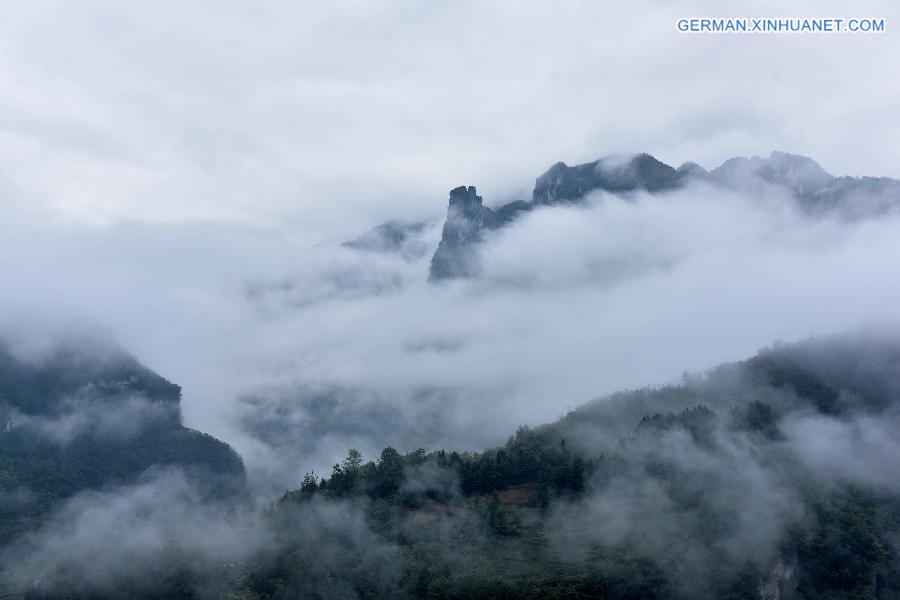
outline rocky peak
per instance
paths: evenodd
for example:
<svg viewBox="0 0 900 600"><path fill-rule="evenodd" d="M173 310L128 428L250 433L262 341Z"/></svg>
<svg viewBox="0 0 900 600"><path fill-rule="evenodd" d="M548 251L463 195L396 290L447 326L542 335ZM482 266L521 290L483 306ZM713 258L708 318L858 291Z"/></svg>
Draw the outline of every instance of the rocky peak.
<svg viewBox="0 0 900 600"><path fill-rule="evenodd" d="M484 210L482 197L477 195L475 186L460 186L450 191L447 218L444 228L444 238L454 239L462 243L478 235L484 224Z"/></svg>
<svg viewBox="0 0 900 600"><path fill-rule="evenodd" d="M473 264L474 256L469 245L480 240L482 230L486 227L493 227L495 219L492 211L484 206L482 197L477 195L475 186L460 186L450 191L447 217L443 228L441 241L432 259L429 280L435 280L472 275L477 267Z"/></svg>
<svg viewBox="0 0 900 600"><path fill-rule="evenodd" d="M564 162L557 162L547 171L536 179L533 194L533 202L537 204L549 204L554 202L558 198L559 190L563 187L569 176L570 169Z"/></svg>
<svg viewBox="0 0 900 600"><path fill-rule="evenodd" d="M577 201L593 191L600 190L615 193L643 190L654 192L663 191L677 187L683 179L683 174L648 154L639 154L632 156L609 156L590 163L570 167L561 162L554 165L536 180L533 195L533 203L537 205Z"/></svg>
<svg viewBox="0 0 900 600"><path fill-rule="evenodd" d="M773 151L767 159L756 156L750 158L740 157L732 158L710 173L717 182L732 186L743 186L749 179L758 178L770 184L783 186L796 193L803 195L828 184L834 178L812 159L804 156Z"/></svg>
<svg viewBox="0 0 900 600"><path fill-rule="evenodd" d="M676 171L684 177L687 176L698 178L705 178L709 176L709 172L700 165L691 161L689 161L682 164Z"/></svg>
<svg viewBox="0 0 900 600"><path fill-rule="evenodd" d="M762 162L761 175L772 181L795 188L805 188L815 186L821 186L827 184L833 177L828 173L816 162L808 157L773 151L768 159Z"/></svg>

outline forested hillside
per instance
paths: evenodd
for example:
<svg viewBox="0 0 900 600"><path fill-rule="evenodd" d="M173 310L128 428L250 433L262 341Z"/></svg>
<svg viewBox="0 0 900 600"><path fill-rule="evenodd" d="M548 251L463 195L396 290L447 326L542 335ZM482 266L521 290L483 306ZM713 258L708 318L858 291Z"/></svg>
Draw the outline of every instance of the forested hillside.
<svg viewBox="0 0 900 600"><path fill-rule="evenodd" d="M0 497L0 539L6 540L41 524L47 512L61 501L83 490L93 490L134 482L150 467L176 466L189 471L213 493L243 493L244 475L241 458L227 445L210 436L181 426L180 388L151 371L122 350L87 340L67 340L34 352L15 349L8 344L0 343Z"/></svg>
<svg viewBox="0 0 900 600"><path fill-rule="evenodd" d="M886 338L845 336L772 347L745 362L718 367L703 376L688 376L678 385L619 393L579 408L557 422L533 429L522 427L502 447L482 452L416 451L402 454L389 447L375 460L364 462L354 450L323 479L310 474L272 510L271 519L287 518L294 506L351 499L365 512L368 525L398 552L392 591L371 587L376 578L364 553L346 563L346 570L322 574L364 596L515 598L582 597L623 598L893 598L900 594L900 562L897 554L900 531L900 488L893 464L900 397L900 345ZM245 585L266 598L316 592L284 559L304 560L295 543L285 540L277 561L253 565Z"/></svg>
<svg viewBox="0 0 900 600"><path fill-rule="evenodd" d="M218 498L183 497L183 484L167 478L143 483L113 495L87 496L35 535L26 535L5 552L7 587L32 598L163 598L576 598L793 599L896 598L900 592L900 488L896 474L900 396L900 343L887 335L847 335L774 346L743 362L719 366L702 375L685 375L680 384L615 393L580 407L550 425L519 428L503 446L482 451L385 449L376 457L365 457L353 449L323 477L309 472L298 486L260 511ZM112 509L129 516L127 533L89 515ZM86 548L70 530L72 524L93 523L95 543ZM161 539L139 541L147 530ZM208 456L195 447L191 461ZM21 572L41 575L23 580Z"/></svg>

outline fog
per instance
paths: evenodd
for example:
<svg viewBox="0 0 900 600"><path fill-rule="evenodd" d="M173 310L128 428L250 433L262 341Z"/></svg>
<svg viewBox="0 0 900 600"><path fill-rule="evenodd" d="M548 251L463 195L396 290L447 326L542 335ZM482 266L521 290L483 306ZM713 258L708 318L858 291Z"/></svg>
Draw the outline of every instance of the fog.
<svg viewBox="0 0 900 600"><path fill-rule="evenodd" d="M557 502L546 525L561 555L575 561L588 561L597 548L636 547L663 559L676 574L675 584L686 597L709 595L708 582L718 570L738 572L752 564L768 570L796 561L795 550L785 546L785 532L822 517L812 489L824 489L838 497L864 488L878 495L896 493L897 487L891 458L896 456L897 401L897 328L886 328L827 338L810 339L800 344L767 349L752 362L718 367L701 376L688 377L679 385L602 398L574 412L556 426L555 431L587 453L616 456L613 466L594 477L588 493L576 503ZM826 415L809 405L813 398L767 382L766 370L772 365L793 365L840 389L841 415ZM754 400L764 403L783 419L772 430L742 429L741 424ZM697 411L672 428L660 424L685 408ZM626 415L640 413L659 417L662 421L644 420L638 428ZM896 551L896 538L890 538L891 551Z"/></svg>
<svg viewBox="0 0 900 600"><path fill-rule="evenodd" d="M121 4L99 0L74 5L55 0L9 8L2 23L0 152L2 200L46 207L68 222L107 224L129 219L168 223L215 219L283 227L302 240L326 241L398 215L416 219L431 213L431 199L462 183L479 185L487 197L503 199L528 195L534 177L559 159L573 164L609 154L648 151L674 166L690 159L710 167L738 154L765 154L775 147L816 157L830 173L900 175L895 115L900 85L884 73L893 72L899 44L895 35L694 35L677 32L676 20L686 17L866 17L896 20L896 3L871 0L849 7L840 2L742 3L724 15L718 2L699 0L668 7L649 0L613 7L582 1L559 3L465 2L427 8L402 1L370 3L347 0L320 5L291 3L199 2L187 7L170 1Z"/></svg>
<svg viewBox="0 0 900 600"><path fill-rule="evenodd" d="M159 402L149 402L145 397L129 394L123 394L101 400L87 394L75 396L63 398L60 414L52 417L33 416L13 412L9 417L16 426L24 428L38 436L44 437L58 444L64 445L79 437L84 436L106 439L128 439L143 429L160 422L172 422L174 409Z"/></svg>
<svg viewBox="0 0 900 600"><path fill-rule="evenodd" d="M803 214L783 189L753 187L747 194L701 184L666 194L593 195L584 205L540 208L492 234L481 246L482 274L477 279L437 285L427 283L428 262L437 240L445 198L434 198L435 225L419 230L414 239L426 252L373 252L330 244L305 245L282 231L220 223L156 224L133 222L93 229L24 217L3 223L10 250L0 258L5 290L2 300L7 330L47 331L75 321L107 332L147 365L182 386L185 423L231 443L244 457L251 479L269 493L295 485L306 470L325 471L351 447L359 447L368 458L390 444L402 449L479 448L501 443L519 425L546 422L587 400L616 390L677 380L683 373L742 358L773 341L848 330L872 322L895 321L900 220L895 214L856 220Z"/></svg>
<svg viewBox="0 0 900 600"><path fill-rule="evenodd" d="M135 483L113 489L84 492L60 504L40 529L24 535L0 553L5 569L2 582L10 590L25 589L52 596L57 589L78 589L115 596L141 591L142 577L183 578L198 597L211 598L224 597L237 582L230 578L229 570L237 561L258 560L261 564L287 542L300 544L297 553L304 559L303 587L308 591L328 595L346 595L350 584L339 577L339 571L351 556L358 559L357 568L378 569L384 587L392 584L392 566L399 549L380 538L366 525L361 508L350 503L316 503L288 511L276 523L249 509L203 497L180 470L157 469L148 471Z"/></svg>
<svg viewBox="0 0 900 600"><path fill-rule="evenodd" d="M715 597L710 585L749 573L752 581L796 563L798 550L787 543L787 533L815 524L824 496L809 495L815 488L853 495L856 485L875 494L898 492L895 474L898 374L899 339L895 329L881 329L775 346L748 362L716 368L675 385L600 398L568 415L549 431L598 462L583 494L551 500L544 516L526 525L546 537L551 559L565 565L597 565L620 551L656 559L676 597ZM83 492L59 504L37 530L20 537L0 555L7 586L51 594L58 587L120 594L148 578L180 578L195 595L213 598L243 587L247 577L265 578L269 568L280 574L279 585L295 593L356 598L360 586L385 596L396 595L413 565L409 554L426 556L433 568L471 574L473 565L501 565L517 574L515 543L508 545L485 531L480 505L464 500L456 471L425 463L407 469L399 493L413 497L427 493L440 500L408 511L359 496L346 499L314 497L302 502L288 501L272 512L206 496L177 469L151 469L133 484ZM766 371L774 365L791 365L840 391L847 410L828 415L813 407L824 398L770 382ZM621 414L677 413L701 404L706 407L671 427L645 420L640 426ZM762 400L774 413L773 430L745 427L752 400ZM891 552L897 552L896 539L888 537ZM394 518L396 530L381 530ZM639 577L654 577L652 568Z"/></svg>
<svg viewBox="0 0 900 600"><path fill-rule="evenodd" d="M39 362L64 339L94 359L123 350L181 388L184 425L215 436L239 452L247 469L249 496L222 503L178 469L153 468L134 482L81 492L54 505L47 517L0 552L0 585L52 594L61 585L122 595L133 575L189 573L199 595L212 598L243 588L241 577L263 576L284 551L304 565L290 589L327 597L352 596L354 576L388 597L403 583L401 538L425 548L448 570L497 558L453 471L424 466L406 473L401 495L436 490L454 509L397 521L394 538L377 530L367 501L314 500L267 509L309 471L325 476L352 446L374 460L383 448L476 451L502 444L523 424L535 426L569 415L559 427L570 445L593 457L620 455L619 467L595 472L576 502L550 502L541 534L561 560L577 563L624 544L663 557L687 596L715 568L737 572L753 561L764 574L780 559L785 529L808 520L804 483L835 489L856 486L896 495L897 407L887 405L843 416L808 409L789 390L765 388L765 398L784 411L771 439L742 429L732 405L762 394L742 369L702 372L775 343L862 329L899 340L900 207L872 181L836 211L805 207L786 190L752 178L723 187L699 180L668 193L591 194L578 204L537 207L477 244L478 277L434 283L427 278L453 187L474 185L492 208L530 197L535 178L559 160L571 165L611 156L607 168L644 151L673 166L692 160L711 170L730 157L781 150L811 156L830 174L900 177L900 81L896 77L898 4L873 0L850 7L838 2L756 3L728 8L708 0L665 5L649 0L614 7L594 2L364 2L294 3L45 1L5 7L0 33L0 338L19 360ZM81 438L112 445L176 414L138 394L96 397L87 389L60 399L55 414L3 414L57 449ZM722 16L884 18L889 30L881 34L709 35L678 33L677 18ZM866 352L839 402L865 401L865 381L888 382L877 393L895 403L900 386L893 353ZM715 423L701 442L686 428L641 432L642 416L689 408L699 395L716 411ZM708 512L693 508L644 467L658 462L675 471ZM23 486L0 490L0 505L26 511L50 501ZM826 379L847 366L838 354L809 352L807 366ZM718 531L702 537L710 513Z"/></svg>
<svg viewBox="0 0 900 600"><path fill-rule="evenodd" d="M535 177L556 161L578 162L645 150L674 165L693 159L710 169L731 156L781 149L814 156L830 173L899 176L894 113L900 86L883 75L898 43L893 35L777 36L695 36L676 32L678 17L712 15L720 5L703 0L674 8L647 2L614 8L584 2L523 8L519 3L465 3L426 10L400 1L371 6L351 0L326 6L140 3L124 6L99 0L76 7L54 1L9 9L2 22L0 126L0 307L4 330L42 336L73 325L107 334L157 372L182 386L185 423L231 442L244 456L252 477L281 489L310 468L325 468L353 444L370 455L385 445L482 447L503 440L517 424L543 422L597 395L620 388L670 381L682 372L741 357L772 341L853 328L865 320L894 319L897 218L843 221L801 218L778 191L763 187L749 196L698 187L663 197L595 198L584 208L542 208L495 234L481 248L485 274L478 281L436 286L426 284L427 263L439 237L449 188L476 184L490 206L529 196ZM427 223L401 253L367 252L339 245L388 219ZM893 3L867 2L853 16L894 18ZM813 16L840 6L806 3L791 10ZM754 4L758 16L782 16L783 6Z"/></svg>

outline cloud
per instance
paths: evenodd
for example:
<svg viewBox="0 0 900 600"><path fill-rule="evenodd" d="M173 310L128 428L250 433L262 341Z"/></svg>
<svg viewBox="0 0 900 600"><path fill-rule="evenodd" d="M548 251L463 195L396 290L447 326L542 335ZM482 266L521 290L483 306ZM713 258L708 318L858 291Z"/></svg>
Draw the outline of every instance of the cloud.
<svg viewBox="0 0 900 600"><path fill-rule="evenodd" d="M519 423L543 423L592 398L620 389L676 380L684 372L747 356L771 341L896 322L899 216L853 220L800 214L784 190L765 186L741 193L699 185L664 195L592 196L583 207L541 207L486 237L480 279L435 286L425 280L450 187L476 184L490 206L529 196L534 178L552 164L647 151L672 164L692 159L709 168L736 154L767 154L773 147L815 156L830 173L900 176L896 113L900 84L883 75L900 49L895 35L688 36L675 31L679 16L715 16L721 5L704 0L667 8L647 1L615 9L595 3L532 5L464 2L443 6L345 1L314 6L277 3L70 3L55 1L9 7L0 26L0 240L0 334L18 339L17 351L38 359L62 328L104 330L161 375L183 386L184 423L230 442L245 458L253 488L265 503L312 469L325 473L352 445L372 458L383 446L476 449L502 443ZM207 565L245 559L284 539L249 516L231 519L226 508L201 498L178 472L161 471L125 488L87 492L60 506L45 527L18 542L3 558L16 561L18 585L52 586L76 573L88 587L123 578L134 563L200 556ZM678 431L660 437L661 448L696 481L712 481L742 511L715 551L736 560L746 547L767 553L794 500L748 438L718 441L723 455L714 458ZM895 489L887 456L897 455L895 416L847 418L801 414L782 423L782 450L825 479ZM638 535L652 548L678 532L678 503L652 479L618 480L586 500L587 524L560 511L562 546L571 525L609 545ZM310 558L310 588L331 596L343 591L334 571L350 550L394 578L397 549L368 530L360 506L316 504L292 523ZM28 419L28 425L62 443L90 427L103 435L127 434L149 406L130 398L113 410L81 402L60 419ZM386 219L429 223L398 254L341 246ZM875 0L853 10L894 23L898 7ZM455 484L431 472L415 474L409 488ZM631 405L618 424L631 427L652 405ZM0 496L3 505L25 506L30 499L22 490ZM816 16L825 9L808 1L788 16ZM783 6L768 2L754 16L782 16ZM885 202L874 183L859 204ZM197 574L215 596L218 571ZM334 536L343 544L317 545Z"/></svg>
<svg viewBox="0 0 900 600"><path fill-rule="evenodd" d="M254 586L283 586L294 593L354 596L354 590L377 584L380 595L395 596L423 560L461 585L478 570L499 568L536 551L563 566L604 571L604 560L623 556L644 560L684 597L713 596L733 582L757 581L777 565L796 568L795 544L815 522L822 502L849 484L878 497L881 491L897 492L890 456L896 455L897 407L881 393L897 384L897 336L883 331L810 340L798 345L777 345L745 363L720 367L702 376L687 377L682 385L648 389L598 400L535 434L551 444L560 436L591 464L584 494L551 498L546 513L522 513L520 525L532 536L545 536L547 547L522 549L523 538L497 539L485 532L483 508L463 498L457 473L428 462L407 467L399 506L361 494L349 500L317 497L305 502L288 501L275 510L253 511L250 506L206 496L177 470L151 470L134 484L82 493L58 505L40 527L14 541L0 557L5 568L0 582L12 590L51 594L75 588L83 593L120 593L151 584L164 590L173 584L212 598L240 588L252 577ZM856 398L838 415L825 415L812 409L831 389ZM756 398L765 401L775 417L775 431L756 428L746 417ZM636 423L622 412L672 411L679 415ZM770 379L787 368L788 383ZM678 413L699 403L709 408ZM812 390L791 384L814 381ZM26 502L6 494L1 502Z"/></svg>
<svg viewBox="0 0 900 600"><path fill-rule="evenodd" d="M86 393L62 398L56 414L49 416L34 416L13 412L8 415L12 427L21 428L59 444L65 445L77 438L84 436L92 438L121 440L130 438L141 431L162 422L168 423L177 422L179 415L177 407L165 402L151 401L141 394L121 394L110 397L97 397Z"/></svg>
<svg viewBox="0 0 900 600"><path fill-rule="evenodd" d="M104 596L144 592L148 589L169 590L189 589L202 597L221 597L241 586L239 565L253 565L262 570L269 568L268 559L288 550L303 568L296 581L286 582L297 590L325 595L350 593L353 577L360 571L369 574L378 573L379 586L389 588L401 576L396 566L399 549L369 529L362 507L349 502L313 502L299 506L291 504L272 514L258 513L249 507L204 496L178 469L150 470L136 484L96 491L86 491L58 505L41 526L19 538L1 551L0 585L12 592L54 596L62 591Z"/></svg>
<svg viewBox="0 0 900 600"><path fill-rule="evenodd" d="M482 246L483 277L442 287L424 285L425 260L418 263L419 275L392 292L293 310L287 298L278 322L286 337L276 354L285 361L278 375L287 385L260 391L244 411L256 431L282 431L298 450L290 455L314 457L315 439L326 439L330 454L337 452L341 437L371 452L388 443L404 447L499 443L521 422L540 423L596 395L622 388L674 380L683 370L699 370L721 361L749 355L773 339L838 331L871 321L892 320L890 264L898 258L892 239L900 224L896 217L849 223L836 218L809 218L798 211L783 191L748 195L704 187L658 196L640 195L629 201L602 195L586 206L539 209L497 233Z"/></svg>
<svg viewBox="0 0 900 600"><path fill-rule="evenodd" d="M491 235L481 247L483 275L477 280L440 286L427 284L429 254L413 256L324 245L310 246L278 231L223 223L161 224L126 223L97 230L44 222L8 227L11 251L0 258L6 294L1 303L13 322L85 320L105 327L146 364L184 388L183 412L187 426L207 431L233 445L244 456L251 477L262 489L278 490L296 483L305 471L327 469L352 446L372 455L383 446L475 448L501 443L520 423L542 423L591 398L619 389L676 380L681 373L748 356L771 341L852 329L867 322L894 321L896 243L900 220L896 215L850 222L834 217L809 217L796 210L786 193L774 188L745 194L701 185L663 195L595 196L582 207L541 207ZM436 246L437 226L422 233Z"/></svg>
<svg viewBox="0 0 900 600"><path fill-rule="evenodd" d="M746 570L764 575L776 565L797 564L793 542L804 528L821 526L823 503L851 492L882 498L898 492L891 465L899 452L890 435L898 427L896 397L890 390L896 384L898 343L895 329L815 339L765 350L749 361L719 367L702 376L687 377L681 385L644 389L600 399L579 409L542 433L552 439L560 438L596 463L583 497L552 503L546 525L547 535L563 559L586 565L605 552L632 551L656 558L685 597L718 596L714 586ZM837 414L825 414L814 408L833 394L838 396ZM760 427L761 421L749 417L761 407L774 427ZM638 415L655 415L635 425Z"/></svg>
<svg viewBox="0 0 900 600"><path fill-rule="evenodd" d="M882 77L899 43L893 35L696 35L677 32L676 20L685 16L717 16L720 5L703 0L666 8L647 1L612 8L582 1L561 6L464 2L442 7L416 7L400 0L372 6L350 0L318 6L198 2L189 8L168 2L112 3L94 0L76 9L63 1L9 9L1 26L5 50L0 69L4 89L0 178L67 220L108 223L123 219L175 222L213 219L286 225L299 237L332 241L389 218L431 216L422 198L436 198L455 185L474 184L490 199L527 195L536 174L558 160L580 163L606 154L649 151L674 164L691 159L710 167L735 154L760 154L779 147L816 156L831 173L898 175L893 113L900 87ZM821 3L804 2L787 15L779 4L753 5L753 17L822 16ZM896 5L871 0L842 15L896 19Z"/></svg>
<svg viewBox="0 0 900 600"><path fill-rule="evenodd" d="M264 538L250 529L248 522L226 519L226 507L205 501L183 475L174 469L147 473L137 484L116 489L83 492L59 505L42 527L22 537L4 551L5 578L13 588L32 587L47 592L62 584L91 588L104 585L134 573L134 564L145 564L149 573L151 562L165 562L167 552L179 551L182 557L198 553L208 560L217 562L233 560L253 551Z"/></svg>
<svg viewBox="0 0 900 600"><path fill-rule="evenodd" d="M710 167L735 154L768 153L773 147L813 154L829 172L896 175L891 112L900 89L881 75L896 42L894 36L688 36L675 31L676 18L720 9L708 1L666 10L647 2L615 10L585 2L563 7L465 3L425 9L400 2L372 6L346 1L324 7L143 3L121 6L96 0L76 9L65 3L16 7L4 17L0 135L0 233L7 244L0 260L1 305L10 321L66 323L74 319L106 328L151 367L184 387L185 422L232 442L262 472L278 454L295 476L314 465L328 465L344 439L305 420L302 430L315 432L286 453L247 433L242 399L272 393L269 405L296 406L305 415L309 388L337 389L365 414L420 415L427 427L402 418L396 432L373 433L367 444L487 444L498 442L519 422L537 423L605 391L673 379L678 373L746 355L767 342L853 327L863 319L893 319L896 218L847 223L799 218L770 190L752 197L701 188L627 204L601 196L584 209L544 208L497 233L484 245L485 279L438 288L425 284L428 253L396 256L336 247L385 219L440 220L448 188L475 183L491 206L529 194L534 177L559 159L571 162L647 150L674 164L690 159ZM873 2L857 10L892 20L896 7ZM436 243L438 225L422 233L425 245ZM436 390L431 404L421 405L422 389ZM330 440L325 451L314 451L318 437ZM430 415L450 416L445 430ZM754 7L777 16L780 6Z"/></svg>
<svg viewBox="0 0 900 600"><path fill-rule="evenodd" d="M793 419L784 425L784 431L790 442L791 449L810 470L831 483L846 483L871 487L895 493L900 490L895 475L896 458L900 455L900 447L894 434L900 422L894 411L886 415L870 416L849 420L823 416L807 416Z"/></svg>

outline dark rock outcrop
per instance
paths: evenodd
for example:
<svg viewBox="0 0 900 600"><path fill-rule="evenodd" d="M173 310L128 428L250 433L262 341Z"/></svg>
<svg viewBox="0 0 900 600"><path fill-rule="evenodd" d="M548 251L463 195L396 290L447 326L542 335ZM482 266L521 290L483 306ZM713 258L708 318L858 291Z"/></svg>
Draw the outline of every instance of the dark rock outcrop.
<svg viewBox="0 0 900 600"><path fill-rule="evenodd" d="M579 201L591 192L601 190L613 193L619 193L641 190L652 192L666 191L678 187L684 180L685 174L676 170L648 154L641 154L630 158L608 157L589 163L569 167L561 162L554 165L545 173L537 178L533 194L533 203L537 205L545 205L563 202Z"/></svg>
<svg viewBox="0 0 900 600"><path fill-rule="evenodd" d="M533 209L532 204L522 200L513 201L501 207L495 211L483 205L483 198L477 195L475 186L460 186L450 191L448 210L439 245L432 259L429 280L433 281L452 278L473 276L478 272L478 257L474 246L483 239L483 231L496 229L509 223L523 213Z"/></svg>
<svg viewBox="0 0 900 600"><path fill-rule="evenodd" d="M460 186L450 191L449 204L440 242L431 263L430 280L436 280L474 275L477 271L476 255L472 248L473 244L481 241L484 227L492 228L496 223L496 215L488 208L484 207L482 197L478 196L474 186Z"/></svg>
<svg viewBox="0 0 900 600"><path fill-rule="evenodd" d="M451 190L447 215L439 245L431 262L429 281L474 276L478 271L477 245L483 238L483 232L504 226L537 206L580 201L589 193L598 190L617 193L641 190L652 192L666 191L678 187L688 175L676 170L647 154L642 154L626 159L609 157L590 163L570 167L558 162L536 180L532 202L521 200L511 202L494 211L484 205L474 186L462 186Z"/></svg>
<svg viewBox="0 0 900 600"><path fill-rule="evenodd" d="M533 204L523 200L517 200L504 205L495 211L495 226L498 227L508 224L522 214L533 209Z"/></svg>

